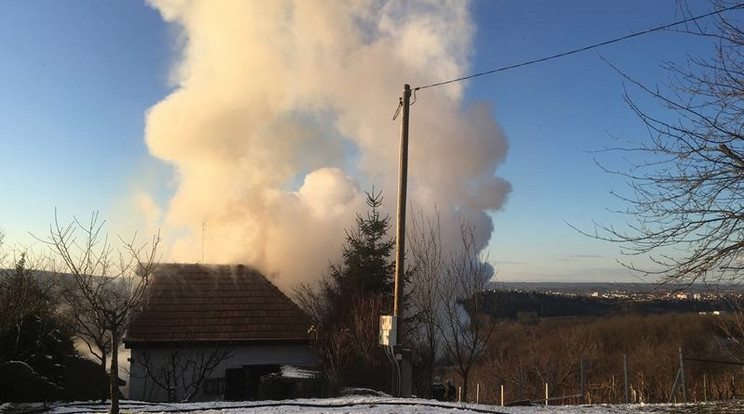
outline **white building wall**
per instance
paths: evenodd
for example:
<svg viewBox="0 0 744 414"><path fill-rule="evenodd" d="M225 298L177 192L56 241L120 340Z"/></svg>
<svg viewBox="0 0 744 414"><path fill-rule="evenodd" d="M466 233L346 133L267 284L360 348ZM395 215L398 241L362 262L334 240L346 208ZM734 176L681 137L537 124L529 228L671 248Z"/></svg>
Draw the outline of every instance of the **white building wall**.
<svg viewBox="0 0 744 414"><path fill-rule="evenodd" d="M231 355L220 363L211 373L209 379L224 379L226 369L255 365L290 365L304 367L311 367L317 365L316 359L308 345L257 345L232 347ZM151 378L147 376L146 368L143 364L145 351L147 352L151 367L156 367L169 362L172 354L176 349L172 348L133 348L131 352L129 387L129 399L135 400L163 402L168 400L168 393L159 386L154 386ZM214 348L203 347L183 348L181 356L194 358L211 352ZM205 394L202 389L191 401L206 401L224 398L224 394ZM183 396L183 390L179 389L176 395Z"/></svg>

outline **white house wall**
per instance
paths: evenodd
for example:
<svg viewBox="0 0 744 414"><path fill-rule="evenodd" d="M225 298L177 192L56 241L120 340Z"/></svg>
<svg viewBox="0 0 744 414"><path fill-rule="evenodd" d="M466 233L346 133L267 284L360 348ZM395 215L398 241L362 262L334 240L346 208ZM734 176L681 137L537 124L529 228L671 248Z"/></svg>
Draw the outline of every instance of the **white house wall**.
<svg viewBox="0 0 744 414"><path fill-rule="evenodd" d="M224 379L226 370L232 368L239 368L252 365L289 365L305 367L315 366L317 362L309 346L305 345L259 345L255 346L248 346L232 347L231 355L220 363L211 373L209 379ZM132 348L131 354L129 398L133 400L164 402L168 399L167 392L160 387L154 386L151 379L147 377L145 367L142 363L145 351L149 355L150 366L156 366L167 362L170 358L171 353L177 350L177 348ZM181 348L182 352L188 352L189 357L195 357L201 353L210 352L215 348L199 347ZM196 394L192 401L206 401L215 399L215 395L205 395L203 390ZM177 395L183 395L183 390L179 389Z"/></svg>

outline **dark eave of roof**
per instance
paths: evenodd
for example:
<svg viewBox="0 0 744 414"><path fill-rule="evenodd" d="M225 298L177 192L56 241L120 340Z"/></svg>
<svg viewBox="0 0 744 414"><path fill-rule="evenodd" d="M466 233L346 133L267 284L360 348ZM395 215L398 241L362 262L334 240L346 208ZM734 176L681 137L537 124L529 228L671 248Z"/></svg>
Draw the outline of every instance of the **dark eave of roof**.
<svg viewBox="0 0 744 414"><path fill-rule="evenodd" d="M227 340L223 341L217 340L207 340L155 341L140 341L128 339L125 342L125 348L129 349L136 348L187 348L210 347L221 347L228 348L244 346L262 346L266 345L270 346L285 345L310 345L310 339L282 339L276 338L273 339L237 340Z"/></svg>

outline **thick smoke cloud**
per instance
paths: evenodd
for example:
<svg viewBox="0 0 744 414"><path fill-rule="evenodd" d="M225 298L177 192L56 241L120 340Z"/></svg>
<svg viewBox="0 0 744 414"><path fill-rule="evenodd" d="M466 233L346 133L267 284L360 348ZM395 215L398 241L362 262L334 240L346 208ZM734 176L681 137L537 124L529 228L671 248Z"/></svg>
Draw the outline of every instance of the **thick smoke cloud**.
<svg viewBox="0 0 744 414"><path fill-rule="evenodd" d="M384 192L387 210L395 211L399 123L391 121L404 83L419 85L466 74L474 29L467 2L457 1L219 1L151 0L151 5L180 32L179 57L173 68L174 91L147 112L146 143L152 155L171 164L177 177L175 193L167 206L162 206L161 224L168 246L167 259L188 262L202 260L202 222L206 220L205 262L253 264L282 286L318 277L339 253L345 229L351 226L356 212L364 212L364 191L374 187ZM420 92L411 111L409 202L414 209L439 209L445 234L456 232L461 218L477 227L477 242L484 248L492 233L492 222L485 212L500 209L511 186L494 174L504 157L508 145L487 104L463 104L463 83Z"/></svg>

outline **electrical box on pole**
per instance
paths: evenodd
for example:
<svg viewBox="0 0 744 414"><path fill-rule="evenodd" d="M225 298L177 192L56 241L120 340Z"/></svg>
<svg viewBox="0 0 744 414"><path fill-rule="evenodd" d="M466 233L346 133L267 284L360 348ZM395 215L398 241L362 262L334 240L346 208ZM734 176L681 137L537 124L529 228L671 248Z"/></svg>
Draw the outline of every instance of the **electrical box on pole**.
<svg viewBox="0 0 744 414"><path fill-rule="evenodd" d="M380 345L387 346L395 346L397 343L397 317L393 315L381 315L380 318L379 341Z"/></svg>

